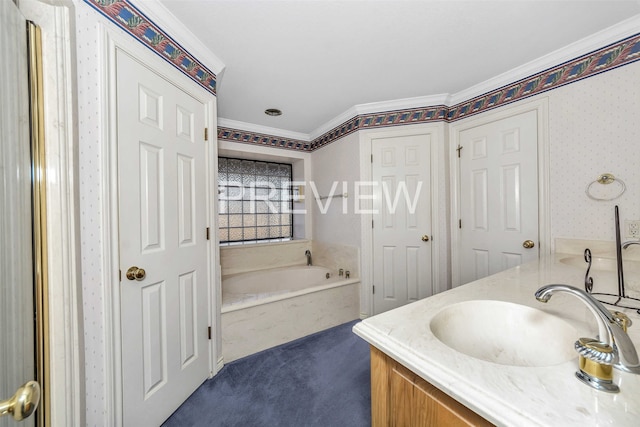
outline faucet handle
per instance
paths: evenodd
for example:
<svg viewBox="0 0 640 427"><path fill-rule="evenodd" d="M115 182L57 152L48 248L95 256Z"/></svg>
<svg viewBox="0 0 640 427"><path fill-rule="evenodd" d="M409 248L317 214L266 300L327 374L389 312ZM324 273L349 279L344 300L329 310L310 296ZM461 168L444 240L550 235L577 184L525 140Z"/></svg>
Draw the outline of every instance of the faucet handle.
<svg viewBox="0 0 640 427"><path fill-rule="evenodd" d="M592 338L581 338L576 341L574 347L581 357L597 362L604 365L613 365L617 360L616 354L611 346Z"/></svg>
<svg viewBox="0 0 640 427"><path fill-rule="evenodd" d="M628 327L632 326L632 322L630 318L624 313L617 311L611 311L614 321L622 328L624 332L627 332Z"/></svg>
<svg viewBox="0 0 640 427"><path fill-rule="evenodd" d="M618 362L618 358L617 354L611 346L607 344L591 338L581 338L575 342L574 346L579 355L579 370L575 372L577 378L588 385L598 390L614 393L620 392L619 388L613 381L613 365Z"/></svg>

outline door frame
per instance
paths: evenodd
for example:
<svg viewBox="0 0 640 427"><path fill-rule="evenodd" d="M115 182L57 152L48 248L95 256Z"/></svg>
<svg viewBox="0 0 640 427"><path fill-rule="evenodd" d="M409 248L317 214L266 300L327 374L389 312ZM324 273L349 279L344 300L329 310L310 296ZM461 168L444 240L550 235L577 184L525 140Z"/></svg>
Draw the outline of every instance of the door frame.
<svg viewBox="0 0 640 427"><path fill-rule="evenodd" d="M434 294L443 290L440 284L440 252L443 242L446 249L446 232L438 236L440 217L438 209L440 196L440 183L441 165L444 165L444 161L440 159L441 153L440 145L444 145L445 137L445 130L444 123L429 123L359 132L360 166L360 182L367 182L372 180L372 140L382 138L388 138L429 134L432 138L431 149L431 165L431 234L436 237L431 241L436 243L432 245L431 271ZM373 229L371 225L373 218L372 213L366 212L361 214L361 278L360 317L365 318L374 314L373 309ZM364 198L360 201L354 200L355 204L359 203L362 210L371 210L373 201Z"/></svg>
<svg viewBox="0 0 640 427"><path fill-rule="evenodd" d="M114 426L123 426L122 343L120 313L120 279L118 205L119 201L117 157L116 64L116 53L118 49L137 59L147 67L206 106L205 121L209 129L208 150L206 162L206 210L207 226L214 227L217 223L217 164L216 98L140 44L132 43L130 38L118 31L101 24L100 52L105 71L101 76L102 100L102 127L101 144L103 199L102 240L103 257L102 282L108 287L104 292L105 320L105 347L110 350L105 356L106 401L107 415ZM213 332L209 345L210 358L209 362L210 378L222 367L219 348L220 326L218 311L220 282L218 265L219 254L217 233L213 233L213 238L208 241L207 265L209 277L208 290L208 319Z"/></svg>
<svg viewBox="0 0 640 427"><path fill-rule="evenodd" d="M84 425L86 416L85 395L84 352L80 263L80 237L78 198L78 176L75 66L73 57L69 54L72 50L73 28L72 22L73 8L71 1L65 1L49 4L43 0L20 0L18 7L26 19L32 21L40 27L42 32L42 56L44 71L44 162L46 166L46 279L48 283L48 294L43 296L48 300L48 314L44 321L48 323L49 371L54 374L47 377L49 406L45 410L44 418L52 425Z"/></svg>
<svg viewBox="0 0 640 427"><path fill-rule="evenodd" d="M539 253L541 257L551 253L549 188L549 148L548 125L548 97L541 97L530 101L507 106L458 121L450 125L449 142L451 205L451 278L452 288L460 285L460 251L461 239L458 223L460 216L460 174L459 163L456 150L459 144L461 132L472 128L531 111L535 111L537 116L538 190L538 231Z"/></svg>

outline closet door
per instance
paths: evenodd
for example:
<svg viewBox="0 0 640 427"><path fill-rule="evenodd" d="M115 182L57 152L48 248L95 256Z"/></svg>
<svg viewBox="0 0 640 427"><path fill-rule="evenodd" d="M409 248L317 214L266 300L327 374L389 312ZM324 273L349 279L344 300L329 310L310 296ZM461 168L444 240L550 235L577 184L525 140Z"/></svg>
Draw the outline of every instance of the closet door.
<svg viewBox="0 0 640 427"><path fill-rule="evenodd" d="M375 262L373 268L373 312L377 314L429 296L433 294L431 231L431 134L411 135L372 139L372 181L374 185L373 212L373 258Z"/></svg>
<svg viewBox="0 0 640 427"><path fill-rule="evenodd" d="M460 284L467 283L538 258L538 212L537 111L531 111L464 130L460 134L461 153L459 162L460 178Z"/></svg>
<svg viewBox="0 0 640 427"><path fill-rule="evenodd" d="M121 287L121 308L123 407L125 425L160 425L209 375L208 297L209 281L207 229L206 224L206 166L207 150L204 139L206 105L118 49L117 70L118 160Z"/></svg>

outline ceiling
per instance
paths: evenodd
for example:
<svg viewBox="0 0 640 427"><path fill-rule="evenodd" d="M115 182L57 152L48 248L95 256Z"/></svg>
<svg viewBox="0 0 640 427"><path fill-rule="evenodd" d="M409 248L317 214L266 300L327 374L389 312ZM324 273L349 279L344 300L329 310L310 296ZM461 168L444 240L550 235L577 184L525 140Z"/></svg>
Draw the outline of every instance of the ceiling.
<svg viewBox="0 0 640 427"><path fill-rule="evenodd" d="M640 13L640 1L524 0L480 0L472 1L450 0L340 1L320 0L277 1L271 0L159 0L163 5L201 40L227 66L218 84L218 114L220 118L308 134L355 105L447 93L454 94L570 44L596 32ZM263 114L268 107L283 110L283 116L271 117Z"/></svg>

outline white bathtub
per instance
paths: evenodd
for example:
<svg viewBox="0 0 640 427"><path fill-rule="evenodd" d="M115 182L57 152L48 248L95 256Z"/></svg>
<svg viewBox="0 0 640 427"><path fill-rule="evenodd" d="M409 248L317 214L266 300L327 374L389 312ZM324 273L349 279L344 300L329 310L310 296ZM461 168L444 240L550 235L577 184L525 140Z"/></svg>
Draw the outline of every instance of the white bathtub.
<svg viewBox="0 0 640 427"><path fill-rule="evenodd" d="M359 277L347 279L338 276L337 272L319 266L294 266L243 273L222 277L222 349L225 363L248 355L354 319L359 318ZM330 273L330 279L326 278L326 273Z"/></svg>
<svg viewBox="0 0 640 427"><path fill-rule="evenodd" d="M238 274L222 278L222 309L223 313L262 304L281 299L290 298L309 293L360 281L355 278L346 279L324 267L316 266L291 266ZM325 276L329 274L329 279Z"/></svg>

